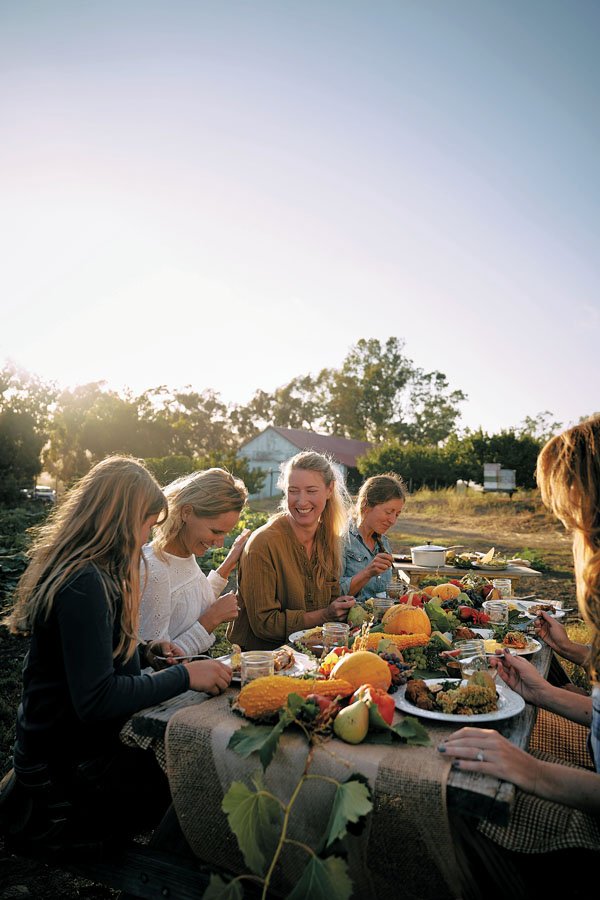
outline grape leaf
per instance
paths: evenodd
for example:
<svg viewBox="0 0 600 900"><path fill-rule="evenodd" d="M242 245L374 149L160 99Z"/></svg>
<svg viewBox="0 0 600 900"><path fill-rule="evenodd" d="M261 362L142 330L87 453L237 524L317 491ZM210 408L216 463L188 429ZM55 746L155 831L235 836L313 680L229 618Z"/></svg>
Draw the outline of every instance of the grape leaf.
<svg viewBox="0 0 600 900"><path fill-rule="evenodd" d="M204 900L242 900L243 896L243 891L238 880L227 882L215 874L211 874L209 885L202 896Z"/></svg>
<svg viewBox="0 0 600 900"><path fill-rule="evenodd" d="M283 826L283 813L280 805L276 798L267 793L260 772L253 779L256 790L252 790L241 782L233 782L223 799L222 809L227 814L229 825L236 837L247 866L256 874L263 875L273 855Z"/></svg>
<svg viewBox="0 0 600 900"><path fill-rule="evenodd" d="M339 857L333 856L323 860L313 856L305 868L300 879L296 884L292 893L288 895L287 900L304 900L308 897L312 900L349 900L352 893L352 882L348 874L346 862Z"/></svg>
<svg viewBox="0 0 600 900"><path fill-rule="evenodd" d="M348 821L354 823L371 811L373 806L371 792L369 786L363 779L359 780L352 775L346 782L338 784L332 805L329 819L325 833L325 847L329 846L336 840L340 839L346 834Z"/></svg>
<svg viewBox="0 0 600 900"><path fill-rule="evenodd" d="M251 724L244 726L233 734L229 740L228 747L244 758L248 758L253 752L257 752L264 771L267 767L276 751L280 737L283 731L292 720L284 713L275 726L265 725L255 725Z"/></svg>
<svg viewBox="0 0 600 900"><path fill-rule="evenodd" d="M411 745L428 746L431 742L428 732L421 722L411 716L405 716L401 722L391 727L391 731Z"/></svg>

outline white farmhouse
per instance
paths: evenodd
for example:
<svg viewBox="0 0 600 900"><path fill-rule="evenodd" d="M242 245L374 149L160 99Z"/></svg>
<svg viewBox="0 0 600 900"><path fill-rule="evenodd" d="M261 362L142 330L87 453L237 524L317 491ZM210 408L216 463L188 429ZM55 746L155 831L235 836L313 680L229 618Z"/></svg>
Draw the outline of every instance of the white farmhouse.
<svg viewBox="0 0 600 900"><path fill-rule="evenodd" d="M246 459L251 469L260 469L267 474L261 492L252 495L253 499L260 499L274 496L280 493L277 487L281 464L303 450L314 450L329 456L342 473L350 489L354 489L360 480L356 464L357 457L367 452L373 446L368 442L318 434L307 430L270 426L244 444L237 453Z"/></svg>

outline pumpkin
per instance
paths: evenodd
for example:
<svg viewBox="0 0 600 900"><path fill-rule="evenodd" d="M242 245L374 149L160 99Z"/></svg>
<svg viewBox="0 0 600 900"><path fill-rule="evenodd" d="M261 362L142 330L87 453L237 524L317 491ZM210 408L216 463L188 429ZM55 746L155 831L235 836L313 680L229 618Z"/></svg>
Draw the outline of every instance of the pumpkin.
<svg viewBox="0 0 600 900"><path fill-rule="evenodd" d="M364 650L359 650L352 653L342 656L331 672L331 678L348 682L356 690L363 684L368 683L382 690L387 691L391 684L391 673L388 663L375 653Z"/></svg>
<svg viewBox="0 0 600 900"><path fill-rule="evenodd" d="M396 604L386 611L382 619L385 632L393 634L423 634L430 635L432 630L430 620L426 612L422 608L403 604Z"/></svg>
<svg viewBox="0 0 600 900"><path fill-rule="evenodd" d="M433 597L439 597L443 602L456 598L461 593L461 589L455 585L450 583L445 583L435 587L433 593Z"/></svg>

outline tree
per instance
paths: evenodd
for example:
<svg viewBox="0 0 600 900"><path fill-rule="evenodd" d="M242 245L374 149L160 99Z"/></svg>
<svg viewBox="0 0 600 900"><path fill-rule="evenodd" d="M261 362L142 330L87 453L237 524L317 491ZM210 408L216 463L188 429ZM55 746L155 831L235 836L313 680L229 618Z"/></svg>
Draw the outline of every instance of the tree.
<svg viewBox="0 0 600 900"><path fill-rule="evenodd" d="M241 457L236 457L235 451L214 452L197 458L181 455L169 456L161 458L148 458L144 461L163 488L174 480L190 473L214 467L223 468L242 480L251 494L259 492L263 485L266 475L262 470L250 468L247 460Z"/></svg>
<svg viewBox="0 0 600 900"><path fill-rule="evenodd" d="M544 442L537 439L528 434L520 434L513 430L506 430L494 435L488 435L480 429L469 436L472 443L474 455L478 462L480 469L480 478L483 473L483 464L491 462L500 463L503 468L516 470L516 482L519 487L532 488L536 487L535 471L538 454Z"/></svg>
<svg viewBox="0 0 600 900"><path fill-rule="evenodd" d="M6 408L0 414L0 503L7 505L15 504L19 499L21 488L31 486L42 469L40 454L46 437L35 430L35 420L31 414L15 412Z"/></svg>
<svg viewBox="0 0 600 900"><path fill-rule="evenodd" d="M522 435L531 437L543 444L562 430L563 426L560 422L553 420L553 414L547 410L539 413L535 417L526 416L519 428L515 429L516 433Z"/></svg>
<svg viewBox="0 0 600 900"><path fill-rule="evenodd" d="M55 396L55 388L11 364L7 364L0 371L0 502L8 504L17 503L21 487L31 486L42 470L41 452L47 438L46 430L52 402Z"/></svg>
<svg viewBox="0 0 600 900"><path fill-rule="evenodd" d="M427 373L417 369L411 380L407 412L408 422L397 425L394 429L400 436L409 441L425 445L436 445L446 439L454 430L460 414L458 406L468 398L461 390L449 391L449 385L445 375L438 371Z"/></svg>

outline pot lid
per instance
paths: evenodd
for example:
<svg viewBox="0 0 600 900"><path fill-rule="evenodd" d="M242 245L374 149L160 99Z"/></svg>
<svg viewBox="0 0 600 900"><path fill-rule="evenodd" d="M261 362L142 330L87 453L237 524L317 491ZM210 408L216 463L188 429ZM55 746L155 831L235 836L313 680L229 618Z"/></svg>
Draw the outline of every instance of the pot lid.
<svg viewBox="0 0 600 900"><path fill-rule="evenodd" d="M445 547L429 544L421 546L411 548L412 551L433 551L431 552L440 551L446 551Z"/></svg>

